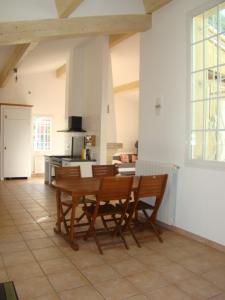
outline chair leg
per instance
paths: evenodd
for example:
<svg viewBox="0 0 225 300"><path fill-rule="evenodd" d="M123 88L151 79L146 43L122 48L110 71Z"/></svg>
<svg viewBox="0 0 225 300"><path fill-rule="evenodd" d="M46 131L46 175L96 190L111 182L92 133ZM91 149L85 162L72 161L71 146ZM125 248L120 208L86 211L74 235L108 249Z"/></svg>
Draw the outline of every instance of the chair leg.
<svg viewBox="0 0 225 300"><path fill-rule="evenodd" d="M98 249L101 255L103 255L103 252L101 247L100 244L99 240L98 240L95 228L93 228L94 230L93 231L93 235Z"/></svg>
<svg viewBox="0 0 225 300"><path fill-rule="evenodd" d="M124 237L122 232L121 229L117 229L119 230L117 231L123 242L127 250L128 249L129 251L129 247L126 241L125 237Z"/></svg>
<svg viewBox="0 0 225 300"><path fill-rule="evenodd" d="M77 219L77 223L78 223L84 218L85 214L86 213L82 213L80 217Z"/></svg>
<svg viewBox="0 0 225 300"><path fill-rule="evenodd" d="M130 230L130 232L138 247L141 248L141 246L138 240L135 235L133 230L129 224L127 225L129 232Z"/></svg>
<svg viewBox="0 0 225 300"><path fill-rule="evenodd" d="M150 220L149 223L157 237L160 242L163 243L163 241L158 231L158 230L153 222Z"/></svg>

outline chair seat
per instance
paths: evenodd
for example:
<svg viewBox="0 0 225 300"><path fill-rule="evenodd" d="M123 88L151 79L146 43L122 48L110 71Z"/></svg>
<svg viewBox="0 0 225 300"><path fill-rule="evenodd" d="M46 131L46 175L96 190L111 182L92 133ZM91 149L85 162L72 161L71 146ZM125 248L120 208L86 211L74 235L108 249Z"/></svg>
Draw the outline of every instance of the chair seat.
<svg viewBox="0 0 225 300"><path fill-rule="evenodd" d="M138 202L137 209L140 210L147 210L148 209L153 210L154 208L154 206L141 200Z"/></svg>
<svg viewBox="0 0 225 300"><path fill-rule="evenodd" d="M154 208L154 206L145 202L140 200L137 205L136 211L137 210L146 210L148 209L153 210ZM134 208L135 202L130 202L128 206L128 209L127 210L129 213L134 210ZM120 209L122 209L122 205L120 204L115 205L118 207L120 207Z"/></svg>
<svg viewBox="0 0 225 300"><path fill-rule="evenodd" d="M80 198L79 200L79 204L85 204L83 203L88 204L95 204L96 202L95 200L87 198ZM72 204L72 198L68 199L65 199L61 201L62 204L66 206L71 206Z"/></svg>
<svg viewBox="0 0 225 300"><path fill-rule="evenodd" d="M122 212L122 207L117 206L119 207L113 205L109 203L102 205L99 206L98 215L106 215L121 214ZM96 205L91 205L93 206L85 207L84 206L83 210L90 215L93 215Z"/></svg>

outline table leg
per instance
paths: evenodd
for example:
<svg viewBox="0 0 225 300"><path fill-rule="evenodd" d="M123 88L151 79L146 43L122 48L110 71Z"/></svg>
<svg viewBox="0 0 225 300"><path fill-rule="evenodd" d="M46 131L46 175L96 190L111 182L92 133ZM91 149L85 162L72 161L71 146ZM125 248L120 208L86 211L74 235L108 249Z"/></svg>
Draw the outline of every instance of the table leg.
<svg viewBox="0 0 225 300"><path fill-rule="evenodd" d="M79 250L79 247L76 241L76 234L74 226L75 217L76 213L76 207L78 206L79 198L79 197L72 195L72 203L71 216L70 225L69 240L71 247L75 250Z"/></svg>
<svg viewBox="0 0 225 300"><path fill-rule="evenodd" d="M61 233L61 215L60 210L61 212L60 208L61 196L61 192L58 188L56 191L56 197L57 213L57 220L56 225L54 229L54 232L57 233Z"/></svg>

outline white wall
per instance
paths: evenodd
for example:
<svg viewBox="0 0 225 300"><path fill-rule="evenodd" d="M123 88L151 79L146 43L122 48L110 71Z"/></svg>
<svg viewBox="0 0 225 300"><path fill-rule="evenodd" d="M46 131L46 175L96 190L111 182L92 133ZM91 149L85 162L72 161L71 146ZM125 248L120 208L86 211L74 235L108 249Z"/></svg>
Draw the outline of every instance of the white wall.
<svg viewBox="0 0 225 300"><path fill-rule="evenodd" d="M56 132L58 130L63 129L67 127L67 123L65 119L65 77L61 77L60 79L56 79L55 72L47 72L43 73L38 73L26 75L18 74L18 82L15 83L14 78L11 78L10 80L4 88L0 88L0 102L23 104L28 104L33 105L32 114L35 115L44 115L53 117L53 132L52 149L51 153L57 154L61 154L65 152L64 145L64 134Z"/></svg>
<svg viewBox="0 0 225 300"><path fill-rule="evenodd" d="M179 174L176 216L176 226L209 239L225 245L225 219L224 217L225 205L224 197L225 193L225 172L213 170L190 167L185 164L185 145L187 141L185 139L186 121L187 87L187 66L188 62L187 53L187 13L191 10L206 2L205 0L174 0L164 8L153 14L153 21L152 30L142 34L141 43L141 76L140 109L139 153L141 159L153 160L176 163L181 166ZM163 107L161 116L156 116L154 108L155 100L159 96L163 96Z"/></svg>
<svg viewBox="0 0 225 300"><path fill-rule="evenodd" d="M139 117L139 89L129 91L117 94L114 95L115 107L116 120L117 134L117 142L123 142L123 152L133 152L136 150L134 146L135 143L138 139Z"/></svg>

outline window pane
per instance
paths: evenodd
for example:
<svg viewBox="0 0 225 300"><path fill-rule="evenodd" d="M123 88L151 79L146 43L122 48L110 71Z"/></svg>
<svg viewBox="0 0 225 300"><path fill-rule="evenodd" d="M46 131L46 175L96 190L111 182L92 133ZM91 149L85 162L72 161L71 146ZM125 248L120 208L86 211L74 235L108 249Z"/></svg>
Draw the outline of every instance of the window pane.
<svg viewBox="0 0 225 300"><path fill-rule="evenodd" d="M225 99L221 99L220 101L219 99L219 108L218 123L218 129L225 129Z"/></svg>
<svg viewBox="0 0 225 300"><path fill-rule="evenodd" d="M225 64L225 35L220 35L219 38L219 64Z"/></svg>
<svg viewBox="0 0 225 300"><path fill-rule="evenodd" d="M203 15L200 15L193 18L193 42L197 42L198 41L203 40Z"/></svg>
<svg viewBox="0 0 225 300"><path fill-rule="evenodd" d="M205 38L207 38L217 34L217 7L215 7L205 12Z"/></svg>
<svg viewBox="0 0 225 300"><path fill-rule="evenodd" d="M193 96L192 94L193 100L199 100L203 99L203 72L197 72L192 75L192 84Z"/></svg>
<svg viewBox="0 0 225 300"><path fill-rule="evenodd" d="M218 161L223 161L224 163L225 159L225 132L223 131L221 132L219 132L218 135Z"/></svg>
<svg viewBox="0 0 225 300"><path fill-rule="evenodd" d="M218 89L217 68L211 68L207 70L206 69L205 78L205 94L206 98L213 98L217 97L218 93Z"/></svg>
<svg viewBox="0 0 225 300"><path fill-rule="evenodd" d="M223 67L225 66L221 67L218 69L219 79L219 96L224 97L225 97L225 67Z"/></svg>
<svg viewBox="0 0 225 300"><path fill-rule="evenodd" d="M209 101L205 101L205 115L206 125L206 129L216 129L217 127L217 100L211 100Z"/></svg>
<svg viewBox="0 0 225 300"><path fill-rule="evenodd" d="M195 130L199 130L203 129L204 125L203 120L203 106L204 102L202 101L198 102L194 102L192 105L192 129Z"/></svg>
<svg viewBox="0 0 225 300"><path fill-rule="evenodd" d="M202 159L203 147L203 136L202 132L192 132L191 139L191 158L194 159Z"/></svg>
<svg viewBox="0 0 225 300"><path fill-rule="evenodd" d="M219 21L220 25L219 28L220 26L219 31L221 32L225 32L225 3L224 3L220 5L219 8L219 16L220 20Z"/></svg>
<svg viewBox="0 0 225 300"><path fill-rule="evenodd" d="M205 138L206 142L205 149L205 159L208 160L216 160L217 146L217 142L216 131L210 131L205 133Z"/></svg>
<svg viewBox="0 0 225 300"><path fill-rule="evenodd" d="M210 39L205 41L205 67L207 68L218 65L217 64L217 37L214 37Z"/></svg>
<svg viewBox="0 0 225 300"><path fill-rule="evenodd" d="M192 46L193 63L193 71L194 71L198 70L203 69L203 42L196 44Z"/></svg>

